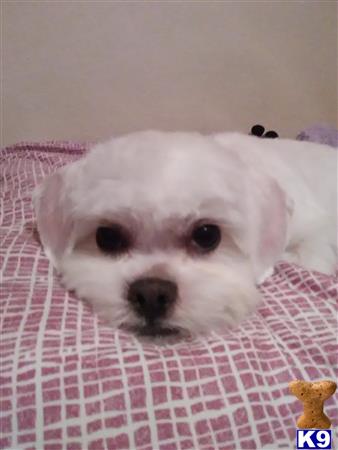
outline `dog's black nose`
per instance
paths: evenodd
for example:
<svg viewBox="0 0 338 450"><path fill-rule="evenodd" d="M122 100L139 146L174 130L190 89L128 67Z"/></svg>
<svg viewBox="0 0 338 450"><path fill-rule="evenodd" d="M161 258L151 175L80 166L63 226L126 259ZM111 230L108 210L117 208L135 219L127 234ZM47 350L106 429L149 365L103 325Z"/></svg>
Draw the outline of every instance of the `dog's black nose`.
<svg viewBox="0 0 338 450"><path fill-rule="evenodd" d="M164 317L175 302L177 297L177 285L172 281L156 278L143 278L137 280L130 284L127 296L128 300L137 314L144 317L148 323L153 324L158 319Z"/></svg>

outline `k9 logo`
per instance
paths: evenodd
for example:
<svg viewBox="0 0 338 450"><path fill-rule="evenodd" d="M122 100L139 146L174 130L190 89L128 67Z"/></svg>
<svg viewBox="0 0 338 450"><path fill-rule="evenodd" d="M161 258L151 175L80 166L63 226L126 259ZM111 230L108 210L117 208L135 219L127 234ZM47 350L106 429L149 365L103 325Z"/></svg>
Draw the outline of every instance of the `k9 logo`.
<svg viewBox="0 0 338 450"><path fill-rule="evenodd" d="M300 429L302 430L297 430L297 449L332 449L332 441L331 430L310 430L306 429L304 430Z"/></svg>

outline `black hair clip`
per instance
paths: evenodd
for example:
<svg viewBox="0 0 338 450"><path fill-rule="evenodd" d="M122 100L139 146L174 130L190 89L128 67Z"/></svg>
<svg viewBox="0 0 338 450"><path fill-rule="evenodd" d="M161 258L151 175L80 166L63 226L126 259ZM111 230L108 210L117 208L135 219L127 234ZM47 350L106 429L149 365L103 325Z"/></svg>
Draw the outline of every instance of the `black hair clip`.
<svg viewBox="0 0 338 450"><path fill-rule="evenodd" d="M278 133L272 130L268 131L264 134L265 130L265 129L262 125L256 124L258 125L254 125L251 129L251 133L250 134L258 137L267 138L277 138L279 137Z"/></svg>

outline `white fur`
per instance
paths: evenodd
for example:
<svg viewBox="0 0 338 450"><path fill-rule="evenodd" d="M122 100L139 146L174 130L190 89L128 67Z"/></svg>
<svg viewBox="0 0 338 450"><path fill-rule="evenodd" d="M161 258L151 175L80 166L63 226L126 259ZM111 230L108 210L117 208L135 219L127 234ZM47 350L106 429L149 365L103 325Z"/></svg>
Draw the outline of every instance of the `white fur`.
<svg viewBox="0 0 338 450"><path fill-rule="evenodd" d="M126 300L127 285L138 278L153 276L174 281L178 287L178 301L164 325L188 330L194 333L234 325L256 306L259 296L255 284L261 281L280 258L295 262L311 269L333 274L337 255L336 230L336 151L332 148L312 143L278 139L264 139L233 133L204 136L197 133L167 133L148 131L123 136L98 145L80 160L60 170L45 180L35 194L35 205L40 236L47 254L62 275L67 288L75 290L80 297L89 300L97 311L114 325L138 326L142 320L133 313ZM101 223L118 223L129 229L134 238L134 246L128 253L117 257L105 256L95 245L95 229ZM199 220L218 224L222 231L222 242L216 250L204 256L192 254L182 242Z"/></svg>

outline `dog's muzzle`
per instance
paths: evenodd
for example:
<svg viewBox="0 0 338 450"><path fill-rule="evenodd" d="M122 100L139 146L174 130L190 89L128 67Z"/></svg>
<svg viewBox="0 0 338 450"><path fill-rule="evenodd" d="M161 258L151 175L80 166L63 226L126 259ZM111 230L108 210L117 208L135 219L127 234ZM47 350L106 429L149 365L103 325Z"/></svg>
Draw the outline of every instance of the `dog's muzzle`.
<svg viewBox="0 0 338 450"><path fill-rule="evenodd" d="M136 280L129 285L127 296L129 302L136 314L144 318L147 324L148 325L153 326L158 321L166 317L176 301L178 292L177 285L172 281L156 278L142 278Z"/></svg>

